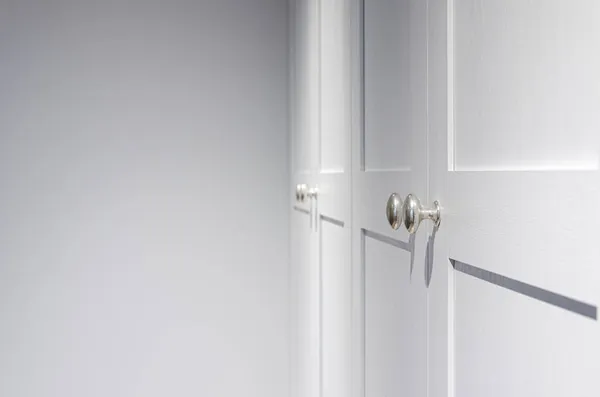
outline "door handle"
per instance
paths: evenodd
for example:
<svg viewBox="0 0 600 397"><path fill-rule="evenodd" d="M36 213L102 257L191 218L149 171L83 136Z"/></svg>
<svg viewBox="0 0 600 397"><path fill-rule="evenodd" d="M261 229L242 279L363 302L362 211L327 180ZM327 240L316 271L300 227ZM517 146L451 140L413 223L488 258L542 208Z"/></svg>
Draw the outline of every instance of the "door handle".
<svg viewBox="0 0 600 397"><path fill-rule="evenodd" d="M306 184L299 184L297 185L296 186L296 201L300 202L304 202L305 201L307 196L308 188Z"/></svg>
<svg viewBox="0 0 600 397"><path fill-rule="evenodd" d="M309 220L310 218L309 226L311 230L316 230L317 221L316 217L317 211L317 197L319 192L317 187L309 188L307 184L297 184L295 194L297 202L303 203L310 199Z"/></svg>
<svg viewBox="0 0 600 397"><path fill-rule="evenodd" d="M423 221L427 219L433 221L435 229L439 228L441 221L441 209L438 201L434 201L433 208L427 208L423 207L418 197L412 194L409 194L404 201L402 208L402 217L406 228L409 233L412 234L416 233L422 220Z"/></svg>
<svg viewBox="0 0 600 397"><path fill-rule="evenodd" d="M386 207L386 215L388 222L392 228L392 229L397 230L402 223L402 219L403 209L402 211L403 204L402 200L399 194L393 192L388 199Z"/></svg>
<svg viewBox="0 0 600 397"><path fill-rule="evenodd" d="M316 188L310 188L305 184L299 184L297 185L296 186L296 200L299 202L305 202L307 198L308 199L316 199L318 194L318 189Z"/></svg>

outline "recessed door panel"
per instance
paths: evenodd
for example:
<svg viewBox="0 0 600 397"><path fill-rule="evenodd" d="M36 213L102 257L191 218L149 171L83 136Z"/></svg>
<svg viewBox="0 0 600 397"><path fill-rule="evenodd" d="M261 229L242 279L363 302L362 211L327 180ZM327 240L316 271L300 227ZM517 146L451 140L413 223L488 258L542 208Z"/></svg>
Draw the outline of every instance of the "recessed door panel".
<svg viewBox="0 0 600 397"><path fill-rule="evenodd" d="M321 109L320 118L321 122L320 137L320 169L324 172L332 173L348 171L349 159L349 136L351 122L350 111L350 53L349 0L329 0L321 2L321 40L320 101Z"/></svg>
<svg viewBox="0 0 600 397"><path fill-rule="evenodd" d="M309 396L319 396L320 386L320 267L315 254L316 247L313 233L309 227L308 217L309 213L301 209L293 209L291 213L291 258L290 281L291 335L291 364L292 368L291 379L294 396L300 397Z"/></svg>
<svg viewBox="0 0 600 397"><path fill-rule="evenodd" d="M322 330L322 397L344 397L351 395L351 368L349 364L351 359L351 307L352 297L351 292L350 229L338 223L322 218L320 229L321 248L320 253L321 262Z"/></svg>
<svg viewBox="0 0 600 397"><path fill-rule="evenodd" d="M367 233L363 238L363 248L365 323L365 397L382 397L401 394L415 396L426 396L427 300L422 278L414 274L414 265L411 261L411 255L403 246Z"/></svg>
<svg viewBox="0 0 600 397"><path fill-rule="evenodd" d="M596 170L599 163L598 148L600 144L600 81L597 74L600 69L600 38L597 27L600 10L600 3L594 0L564 1L481 1L468 0L454 2L454 113L455 121L454 138L455 166L457 170L492 171L511 170Z"/></svg>
<svg viewBox="0 0 600 397"><path fill-rule="evenodd" d="M448 374L447 393L459 396L549 396L597 396L600 388L594 374L600 373L600 329L596 310L600 301L600 251L595 232L600 221L600 175L598 171L600 118L595 110L600 103L600 57L595 49L599 43L597 19L600 9L595 1L451 1L430 1L429 58L430 190L432 197L442 203L442 223L435 242L430 301L430 355L432 362L444 359L444 367L437 367L432 380ZM448 395L435 388L435 395Z"/></svg>
<svg viewBox="0 0 600 397"><path fill-rule="evenodd" d="M456 276L455 345L457 395L469 397L483 395L492 397L515 396L598 396L598 389L590 386L597 375L600 346L597 323L586 316L585 308L572 301L569 308L559 308L547 302L514 291L489 281L458 272ZM584 309L583 315L575 313L578 309ZM539 298L544 298L548 294L540 294Z"/></svg>
<svg viewBox="0 0 600 397"><path fill-rule="evenodd" d="M411 0L365 0L363 7L363 19L364 33L363 40L364 52L363 67L364 111L363 152L364 170L406 170L411 168L411 122L412 118L411 77L411 59L415 56L411 52L411 27L423 21L411 20Z"/></svg>

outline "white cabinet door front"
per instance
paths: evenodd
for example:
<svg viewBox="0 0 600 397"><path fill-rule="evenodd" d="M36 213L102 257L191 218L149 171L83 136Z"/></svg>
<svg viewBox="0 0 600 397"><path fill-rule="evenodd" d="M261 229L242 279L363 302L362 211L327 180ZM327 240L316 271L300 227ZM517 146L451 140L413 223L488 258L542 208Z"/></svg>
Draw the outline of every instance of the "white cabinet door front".
<svg viewBox="0 0 600 397"><path fill-rule="evenodd" d="M591 0L564 1L470 0L430 1L429 96L431 147L431 196L443 203L443 220L435 242L431 291L431 326L430 361L439 364L432 372L432 396L452 395L461 396L600 396L600 327L597 320L597 306L600 301L600 247L597 229L600 222L600 51L600 2ZM436 389L435 378L448 389Z"/></svg>
<svg viewBox="0 0 600 397"><path fill-rule="evenodd" d="M351 392L350 384L351 378L351 242L350 140L351 136L350 45L350 0L321 0L320 5L320 127L318 143L319 156L317 178L318 195L316 200L317 214L317 232L319 240L319 264L321 271L321 293L322 397L348 397Z"/></svg>
<svg viewBox="0 0 600 397"><path fill-rule="evenodd" d="M292 199L292 249L294 316L292 349L293 355L293 395L304 397L347 397L351 392L351 246L350 141L351 137L350 44L350 0L299 0L293 2L294 40L292 65L294 80L292 96L293 137L292 142L294 187L298 184L305 184L312 194L303 201Z"/></svg>
<svg viewBox="0 0 600 397"><path fill-rule="evenodd" d="M386 203L391 193L396 192L404 199L410 192L427 199L427 44L426 3L418 0L355 0L353 15L353 58L353 166L352 179L353 201L353 257L354 363L354 395L358 397L427 396L427 291L423 263L425 242L422 235L410 240L406 229L392 230L386 218Z"/></svg>
<svg viewBox="0 0 600 397"><path fill-rule="evenodd" d="M292 185L290 189L291 224L291 267L290 271L291 307L291 394L295 397L318 397L320 392L320 270L317 259L318 255L317 237L315 231L315 208L313 200L309 199L304 191L301 201L296 198L296 185L314 187L317 161L316 139L319 127L319 34L319 9L317 0L299 0L291 3L291 92L290 98L291 130L291 163Z"/></svg>

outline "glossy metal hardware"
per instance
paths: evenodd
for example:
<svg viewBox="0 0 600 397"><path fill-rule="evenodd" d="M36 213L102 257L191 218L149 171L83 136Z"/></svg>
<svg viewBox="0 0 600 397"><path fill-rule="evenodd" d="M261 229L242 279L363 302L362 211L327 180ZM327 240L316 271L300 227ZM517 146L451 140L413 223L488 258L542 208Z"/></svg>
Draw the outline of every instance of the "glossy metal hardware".
<svg viewBox="0 0 600 397"><path fill-rule="evenodd" d="M318 189L316 188L311 188L307 190L306 196L310 199L316 199L318 194Z"/></svg>
<svg viewBox="0 0 600 397"><path fill-rule="evenodd" d="M421 204L419 199L414 194L409 194L403 203L402 213L404 224L409 233L412 234L416 233L422 220L428 219L433 221L435 229L439 228L441 221L441 212L438 200L434 202L434 208L424 208Z"/></svg>
<svg viewBox="0 0 600 397"><path fill-rule="evenodd" d="M303 202L305 201L307 196L308 188L306 184L298 184L296 187L296 200L299 202Z"/></svg>
<svg viewBox="0 0 600 397"><path fill-rule="evenodd" d="M402 223L402 215L403 213L402 208L403 204L400 195L396 193L392 193L389 198L387 202L386 209L386 215L388 222L392 228L392 229L397 230Z"/></svg>

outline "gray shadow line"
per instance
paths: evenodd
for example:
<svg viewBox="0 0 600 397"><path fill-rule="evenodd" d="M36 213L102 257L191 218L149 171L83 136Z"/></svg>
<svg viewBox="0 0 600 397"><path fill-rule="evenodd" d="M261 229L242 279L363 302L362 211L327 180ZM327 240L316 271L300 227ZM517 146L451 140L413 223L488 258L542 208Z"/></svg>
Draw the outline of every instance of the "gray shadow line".
<svg viewBox="0 0 600 397"><path fill-rule="evenodd" d="M410 234L409 236L409 240L408 245L410 254L410 263L409 274L412 281L412 276L414 268L415 252L414 246L415 248L416 235L414 234Z"/></svg>
<svg viewBox="0 0 600 397"><path fill-rule="evenodd" d="M425 283L428 288L430 285L433 273L433 268L435 248L435 239L437 231L438 230L434 230L432 234L429 236L426 247L426 251L424 271Z"/></svg>
<svg viewBox="0 0 600 397"><path fill-rule="evenodd" d="M340 227L344 227L344 222L340 220L334 219L336 218L329 217L325 215L322 215L320 216L323 221L326 221L330 223Z"/></svg>
<svg viewBox="0 0 600 397"><path fill-rule="evenodd" d="M404 250L411 253L411 244L406 242L389 237L367 229L362 229L365 236L393 246Z"/></svg>
<svg viewBox="0 0 600 397"><path fill-rule="evenodd" d="M449 258L454 269L460 272L518 293L563 309L583 316L597 321L597 307L593 305L586 303L525 283L498 274L490 271L486 270Z"/></svg>
<svg viewBox="0 0 600 397"><path fill-rule="evenodd" d="M310 214L310 211L306 209L296 206L294 206L293 209L300 212L304 213L308 215Z"/></svg>

